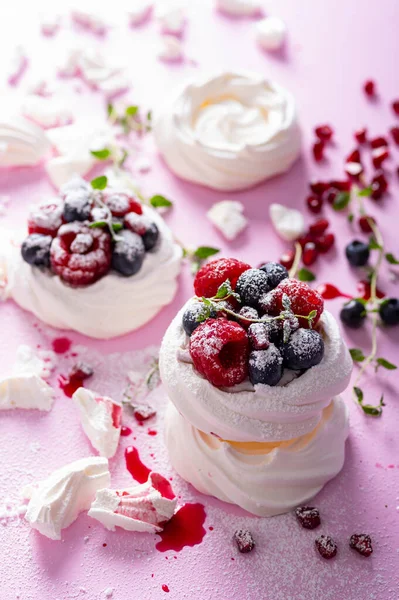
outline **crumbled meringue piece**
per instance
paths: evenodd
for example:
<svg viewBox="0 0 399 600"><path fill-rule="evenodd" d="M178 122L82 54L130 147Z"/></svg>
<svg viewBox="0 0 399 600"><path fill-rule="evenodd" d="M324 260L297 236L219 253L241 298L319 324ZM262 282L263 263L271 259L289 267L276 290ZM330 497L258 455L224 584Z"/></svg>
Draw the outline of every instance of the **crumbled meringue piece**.
<svg viewBox="0 0 399 600"><path fill-rule="evenodd" d="M90 457L75 461L55 471L46 479L39 482L34 486L30 486L24 490L25 497L30 499L25 517L30 524L32 528L36 529L43 535L55 540L61 539L61 531L72 523L81 512L89 509L97 491L110 485L110 474L108 468L108 459L101 457Z"/></svg>
<svg viewBox="0 0 399 600"><path fill-rule="evenodd" d="M41 128L22 116L2 116L0 119L0 167L27 166L32 166L40 163L50 150L51 145L46 135Z"/></svg>
<svg viewBox="0 0 399 600"><path fill-rule="evenodd" d="M89 516L98 520L108 529L114 531L116 526L126 530L153 533L162 532L162 524L170 520L174 514L177 500L174 496L169 483L161 474L151 472L146 483L122 490L102 489L96 493L96 498L88 512ZM162 490L166 488L168 492L167 496L162 495Z"/></svg>
<svg viewBox="0 0 399 600"><path fill-rule="evenodd" d="M182 59L183 55L182 44L180 40L176 36L172 35L161 35L161 45L160 50L158 54L159 59L165 62L176 62Z"/></svg>
<svg viewBox="0 0 399 600"><path fill-rule="evenodd" d="M59 76L67 78L76 77L79 73L79 63L80 57L82 53L82 49L78 48L71 48L73 49L68 49L66 54L63 59L61 65L59 65L57 71Z"/></svg>
<svg viewBox="0 0 399 600"><path fill-rule="evenodd" d="M207 216L213 224L225 237L229 241L234 240L247 225L247 220L243 214L244 208L243 204L237 201L226 200L215 203L207 213Z"/></svg>
<svg viewBox="0 0 399 600"><path fill-rule="evenodd" d="M216 0L216 8L222 12L226 14L239 17L252 16L256 16L261 14L262 8L261 2L258 0Z"/></svg>
<svg viewBox="0 0 399 600"><path fill-rule="evenodd" d="M101 396L86 388L80 387L73 395L73 400L79 409L83 429L90 441L93 447L98 451L100 455L110 459L115 453L119 442L121 427L121 421L122 409L121 405L115 402L111 398Z"/></svg>
<svg viewBox="0 0 399 600"><path fill-rule="evenodd" d="M42 378L37 375L28 372L10 376L0 379L0 410L6 410L18 408L23 409L35 409L45 411L50 411L54 400L54 391Z"/></svg>
<svg viewBox="0 0 399 600"><path fill-rule="evenodd" d="M277 50L283 45L286 37L287 30L286 25L282 19L278 17L268 17L256 23L256 38L259 45L266 50Z"/></svg>
<svg viewBox="0 0 399 600"><path fill-rule="evenodd" d="M71 18L73 22L81 26L91 32L98 35L102 35L106 33L108 27L106 22L98 16L97 12L91 12L79 9L80 10L74 9L71 13Z"/></svg>
<svg viewBox="0 0 399 600"><path fill-rule="evenodd" d="M22 114L44 128L49 128L61 126L71 123L74 119L74 118L71 108L65 105L65 101L55 98L46 98L39 95L29 95L24 100L22 104Z"/></svg>
<svg viewBox="0 0 399 600"><path fill-rule="evenodd" d="M24 73L28 65L28 58L26 52L22 46L17 46L14 52L11 63L9 67L7 79L9 84L15 87Z"/></svg>
<svg viewBox="0 0 399 600"><path fill-rule="evenodd" d="M269 210L270 219L276 231L281 238L287 241L293 241L298 239L305 231L305 223L304 218L300 211L292 209L280 204L271 204Z"/></svg>
<svg viewBox="0 0 399 600"><path fill-rule="evenodd" d="M146 157L144 156L140 156L134 163L134 169L140 173L146 173L150 171L152 167L151 161Z"/></svg>
<svg viewBox="0 0 399 600"><path fill-rule="evenodd" d="M59 30L61 23L61 17L59 14L50 13L41 15L40 24L42 34L49 37L54 36Z"/></svg>
<svg viewBox="0 0 399 600"><path fill-rule="evenodd" d="M153 6L153 2L150 0L133 0L133 6L130 7L128 13L129 24L132 26L136 26L140 25L145 22L149 18L152 11Z"/></svg>
<svg viewBox="0 0 399 600"><path fill-rule="evenodd" d="M55 367L55 353L51 351L40 351L37 353L30 347L26 345L21 345L17 348L16 361L13 368L13 376L24 375L35 375L43 379L47 380L50 376Z"/></svg>
<svg viewBox="0 0 399 600"><path fill-rule="evenodd" d="M182 3L178 0L174 1L170 0L169 1L158 5L156 9L156 16L161 25L163 32L176 35L182 35L185 25L186 18Z"/></svg>

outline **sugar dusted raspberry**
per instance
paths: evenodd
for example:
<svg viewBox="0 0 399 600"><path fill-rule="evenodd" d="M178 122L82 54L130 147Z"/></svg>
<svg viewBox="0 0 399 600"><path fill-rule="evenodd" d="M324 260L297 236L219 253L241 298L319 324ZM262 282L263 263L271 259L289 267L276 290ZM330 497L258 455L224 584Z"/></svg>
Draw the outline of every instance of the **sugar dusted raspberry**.
<svg viewBox="0 0 399 600"><path fill-rule="evenodd" d="M334 557L337 553L337 545L333 539L330 536L322 535L315 540L315 544L317 549L322 557L326 559L330 559Z"/></svg>
<svg viewBox="0 0 399 600"><path fill-rule="evenodd" d="M242 382L248 376L249 339L246 332L238 323L222 319L209 319L195 329L190 339L190 353L196 370L215 386L220 387L230 387Z"/></svg>
<svg viewBox="0 0 399 600"><path fill-rule="evenodd" d="M268 329L266 324L262 323L252 323L248 329L248 335L251 346L254 350L263 350L268 348L270 343L268 333Z"/></svg>
<svg viewBox="0 0 399 600"><path fill-rule="evenodd" d="M233 539L236 544L238 549L240 553L248 553L252 551L255 547L255 541L250 531L249 530L239 529L241 530L236 530L233 536Z"/></svg>
<svg viewBox="0 0 399 600"><path fill-rule="evenodd" d="M28 218L28 234L37 233L45 235L50 235L51 237L55 237L59 228L62 224L62 218L63 208L61 203L56 200L55 201L32 209Z"/></svg>
<svg viewBox="0 0 399 600"><path fill-rule="evenodd" d="M113 216L121 218L131 212L141 215L143 213L141 204L130 195L126 193L118 192L107 192L104 196L104 202L111 211Z"/></svg>
<svg viewBox="0 0 399 600"><path fill-rule="evenodd" d="M108 232L100 228L90 228L83 223L75 222L63 225L59 230L57 236L52 243L50 255L52 270L65 282L76 287L92 284L103 276L109 271L111 263L111 238Z"/></svg>
<svg viewBox="0 0 399 600"><path fill-rule="evenodd" d="M194 289L197 296L211 297L215 296L220 285L229 278L232 287L234 290L238 279L243 272L251 268L250 265L233 258L222 258L210 262L201 267L197 273L194 282Z"/></svg>
<svg viewBox="0 0 399 600"><path fill-rule="evenodd" d="M316 325L319 320L324 308L324 303L323 299L318 292L310 288L306 283L293 279L285 279L271 292L272 296L270 300L270 314L278 314L283 310L282 299L285 293L291 302L291 310L297 315L308 316L311 311L316 310L316 316L313 321L313 325ZM308 329L308 321L305 319L300 319L300 326Z"/></svg>
<svg viewBox="0 0 399 600"><path fill-rule="evenodd" d="M312 530L318 527L321 524L319 511L316 507L302 506L295 509L295 514L297 519L302 526L304 528Z"/></svg>
<svg viewBox="0 0 399 600"><path fill-rule="evenodd" d="M372 545L372 541L369 535L365 534L353 534L350 539L350 544L349 542L350 548L355 550L364 557L368 557L372 554L373 550Z"/></svg>

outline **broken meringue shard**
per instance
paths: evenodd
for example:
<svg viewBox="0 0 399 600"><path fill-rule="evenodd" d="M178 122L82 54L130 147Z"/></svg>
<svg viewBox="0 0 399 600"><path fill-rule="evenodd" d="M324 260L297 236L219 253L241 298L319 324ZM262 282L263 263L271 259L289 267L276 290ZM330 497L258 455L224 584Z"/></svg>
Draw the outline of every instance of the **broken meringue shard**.
<svg viewBox="0 0 399 600"><path fill-rule="evenodd" d="M82 511L89 509L97 491L110 485L110 477L107 459L100 457L91 457L78 460L55 471L46 479L33 486L29 486L24 495L30 499L25 517L32 527L48 538L56 540L61 539L61 531L72 523Z"/></svg>
<svg viewBox="0 0 399 600"><path fill-rule="evenodd" d="M22 373L0 379L0 410L7 410L16 408L25 409L36 409L46 411L51 409L54 399L54 394L53 390L42 378L35 374L27 373Z"/></svg>
<svg viewBox="0 0 399 600"><path fill-rule="evenodd" d="M88 513L89 516L101 522L105 528L113 531L117 526L129 531L156 533L162 531L162 525L171 519L175 511L177 500L174 495L169 481L159 474L151 472L146 483L122 490L102 489L97 492L96 497Z"/></svg>
<svg viewBox="0 0 399 600"><path fill-rule="evenodd" d="M51 148L50 142L42 129L27 119L21 116L14 116L6 117L2 116L0 120L0 167L33 166L41 162L49 152Z"/></svg>
<svg viewBox="0 0 399 600"><path fill-rule="evenodd" d="M305 231L305 223L304 218L300 211L287 207L283 205L274 203L270 205L269 212L271 221L276 231L281 238L287 241L293 241L298 239Z"/></svg>
<svg viewBox="0 0 399 600"><path fill-rule="evenodd" d="M110 458L115 454L120 439L122 406L108 397L102 396L88 389L81 387L73 394L73 399L75 403L79 408L82 426L93 447L98 451L100 455Z"/></svg>

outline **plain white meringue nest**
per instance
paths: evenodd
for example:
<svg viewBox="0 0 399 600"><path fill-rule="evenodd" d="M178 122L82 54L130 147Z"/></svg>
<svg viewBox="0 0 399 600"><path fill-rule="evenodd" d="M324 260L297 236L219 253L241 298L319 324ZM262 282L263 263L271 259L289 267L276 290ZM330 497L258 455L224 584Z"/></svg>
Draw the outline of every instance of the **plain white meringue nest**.
<svg viewBox="0 0 399 600"><path fill-rule="evenodd" d="M338 324L328 311L324 311L320 320L320 330L324 338L325 352L321 362L298 377L285 384L272 387L260 384L253 387L249 382L227 389L217 388L197 373L192 362L186 362L179 359L181 349L187 347L188 339L182 327L182 317L188 302L179 312L167 330L163 340L160 352L160 365L161 377L171 401L183 417L197 429L207 434L212 434L222 439L243 442L273 442L292 439L306 434L312 431L320 421L323 409L329 404L332 398L343 391L348 385L353 364L348 350L342 338Z"/></svg>
<svg viewBox="0 0 399 600"><path fill-rule="evenodd" d="M219 190L230 191L248 188L289 169L300 154L301 138L295 101L292 95L282 87L258 74L243 72L231 72L203 78L187 84L155 111L153 131L160 152L171 170L183 179Z"/></svg>

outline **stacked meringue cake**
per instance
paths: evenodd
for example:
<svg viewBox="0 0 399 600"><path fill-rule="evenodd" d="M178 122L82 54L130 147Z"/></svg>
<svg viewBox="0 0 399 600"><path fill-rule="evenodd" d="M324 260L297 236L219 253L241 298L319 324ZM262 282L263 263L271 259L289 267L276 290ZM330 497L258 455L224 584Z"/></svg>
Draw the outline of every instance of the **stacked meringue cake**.
<svg viewBox="0 0 399 600"><path fill-rule="evenodd" d="M179 312L167 330L161 348L160 361L161 375L170 399L166 419L166 443L172 464L179 474L200 491L239 506L258 516L271 516L286 512L314 496L343 467L345 441L348 434L348 410L339 395L348 385L353 362L333 316L324 309L322 298L306 284L290 278L283 266L269 262L257 270L235 259L219 259L204 266L197 274L194 285L196 295Z"/></svg>

